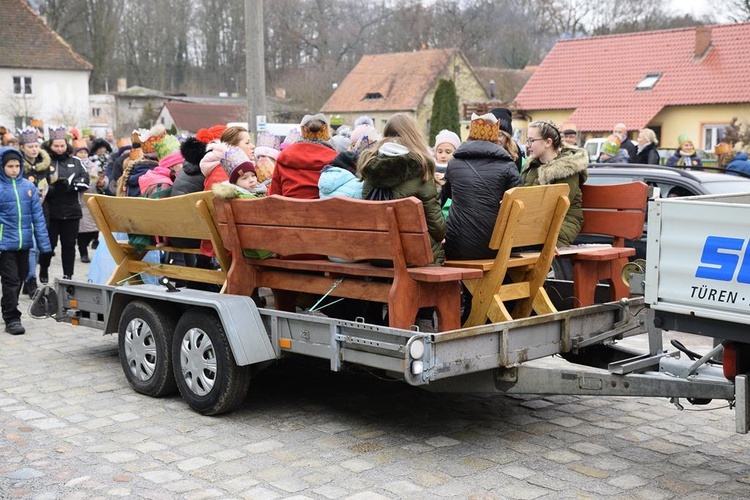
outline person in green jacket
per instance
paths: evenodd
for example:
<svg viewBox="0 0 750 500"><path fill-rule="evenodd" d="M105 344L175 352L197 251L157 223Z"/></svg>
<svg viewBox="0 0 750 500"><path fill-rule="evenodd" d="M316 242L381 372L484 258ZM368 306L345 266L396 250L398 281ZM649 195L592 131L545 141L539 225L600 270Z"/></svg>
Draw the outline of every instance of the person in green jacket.
<svg viewBox="0 0 750 500"><path fill-rule="evenodd" d="M570 205L558 236L557 245L559 247L571 245L579 233L583 223L582 200L581 186L587 179L588 156L585 150L581 148L569 146L563 142L563 138L559 129L553 122L546 120L539 120L531 123L528 128L526 145L528 162L521 177L524 186L543 185L559 183L567 183L570 189L569 195Z"/></svg>
<svg viewBox="0 0 750 500"><path fill-rule="evenodd" d="M419 126L413 117L405 113L395 113L384 126L383 139L371 148L363 152L358 163L358 168L363 181L362 193L364 199L399 199L413 196L422 201L436 266L442 265L445 259L444 251L441 243L445 237L446 225L442 213L435 177L435 165L426 142L419 130Z"/></svg>

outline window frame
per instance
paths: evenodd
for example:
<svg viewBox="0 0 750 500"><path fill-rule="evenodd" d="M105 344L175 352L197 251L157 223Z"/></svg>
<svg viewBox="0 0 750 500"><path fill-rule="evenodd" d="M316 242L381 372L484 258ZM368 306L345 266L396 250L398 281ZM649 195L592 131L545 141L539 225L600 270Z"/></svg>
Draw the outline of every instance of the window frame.
<svg viewBox="0 0 750 500"><path fill-rule="evenodd" d="M703 123L701 126L702 138L701 145L703 150L707 152L713 152L717 144L723 140L726 127L730 124L708 123Z"/></svg>
<svg viewBox="0 0 750 500"><path fill-rule="evenodd" d="M15 75L12 77L13 81L13 96L33 96L33 81L31 76L19 75Z"/></svg>

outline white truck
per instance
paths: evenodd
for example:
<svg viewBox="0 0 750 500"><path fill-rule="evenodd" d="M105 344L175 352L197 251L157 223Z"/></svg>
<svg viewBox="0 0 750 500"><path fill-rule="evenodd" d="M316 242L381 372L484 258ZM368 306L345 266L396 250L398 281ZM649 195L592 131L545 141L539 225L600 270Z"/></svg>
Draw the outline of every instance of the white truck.
<svg viewBox="0 0 750 500"><path fill-rule="evenodd" d="M657 200L650 205L646 279L639 268L630 278L634 298L522 319L438 333L421 332L417 327L406 330L258 307L250 297L151 285L111 286L59 279L57 320L97 328L119 336L119 355L127 380L137 392L156 397L179 391L189 406L199 413L211 415L231 411L245 400L252 374L280 357L300 355L324 359L335 372L357 364L432 391L514 394L551 394L666 397L681 410L680 397L696 405L715 399L727 400L736 411L736 432L746 433L750 424L749 412L747 331L750 320L750 255L749 244L750 194L740 195ZM661 328L696 333L734 341L724 354L724 367L712 362L724 345L698 356L679 344L677 351L664 350ZM649 349L642 352L623 346L620 340L635 335L648 336ZM531 363L555 355L563 356L569 363ZM548 287L565 287L564 283L549 282Z"/></svg>

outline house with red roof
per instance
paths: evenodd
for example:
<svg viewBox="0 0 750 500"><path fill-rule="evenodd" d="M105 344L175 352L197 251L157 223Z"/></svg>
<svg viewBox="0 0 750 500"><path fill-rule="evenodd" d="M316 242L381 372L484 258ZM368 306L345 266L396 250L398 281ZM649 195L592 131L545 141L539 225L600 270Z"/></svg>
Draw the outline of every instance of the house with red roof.
<svg viewBox="0 0 750 500"><path fill-rule="evenodd" d="M57 125L84 128L88 126L89 110L89 76L93 68L92 64L74 51L70 45L46 25L24 0L0 0L3 24L0 47L0 124L12 129L18 129L30 124Z"/></svg>
<svg viewBox="0 0 750 500"><path fill-rule="evenodd" d="M655 131L661 147L675 148L679 134L687 133L698 147L711 152L723 135L724 129L734 117L750 124L750 23L740 23L564 40L558 41L516 98L516 111L524 114L529 120L550 119L559 124L573 123L585 137L606 136L617 122L624 122L635 139L638 129L649 127Z"/></svg>
<svg viewBox="0 0 750 500"><path fill-rule="evenodd" d="M433 98L440 79L451 79L455 82L460 111L462 104L488 100L487 91L474 70L460 50L456 49L431 49L411 52L365 55L340 84L320 110L326 114L341 115L345 124L352 125L359 115L367 115L374 119L376 128L381 131L389 117L398 112L405 112L414 115L426 134L429 129Z"/></svg>

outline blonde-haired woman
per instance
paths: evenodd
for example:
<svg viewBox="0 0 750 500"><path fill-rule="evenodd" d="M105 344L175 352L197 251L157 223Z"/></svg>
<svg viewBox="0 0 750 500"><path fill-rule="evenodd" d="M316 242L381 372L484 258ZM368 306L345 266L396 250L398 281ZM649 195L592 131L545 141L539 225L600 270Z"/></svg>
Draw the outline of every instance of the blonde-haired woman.
<svg viewBox="0 0 750 500"><path fill-rule="evenodd" d="M581 185L587 180L588 155L584 149L568 145L564 142L561 131L553 122L546 120L539 120L531 123L528 128L526 140L528 163L521 177L524 186L541 185L560 183L568 184L570 190L569 194L570 206L566 214L558 236L557 247L571 245L580 231L583 221Z"/></svg>
<svg viewBox="0 0 750 500"><path fill-rule="evenodd" d="M230 126L221 135L220 141L229 145L238 147L244 151L248 158L254 158L254 151L255 147L251 140L249 132L244 127L238 126Z"/></svg>
<svg viewBox="0 0 750 500"><path fill-rule="evenodd" d="M362 153L358 163L358 168L363 180L362 194L365 199L377 188L381 192L387 192L390 199L398 199L413 196L422 201L432 245L435 263L441 266L444 260L444 253L441 243L445 236L446 226L441 210L435 177L435 166L426 141L419 129L419 125L413 117L405 113L395 113L384 126L383 137L376 145Z"/></svg>
<svg viewBox="0 0 750 500"><path fill-rule="evenodd" d="M634 163L643 164L651 164L658 165L660 162L660 158L657 149L658 141L654 132L654 131L648 128L640 129L637 139L637 152Z"/></svg>

